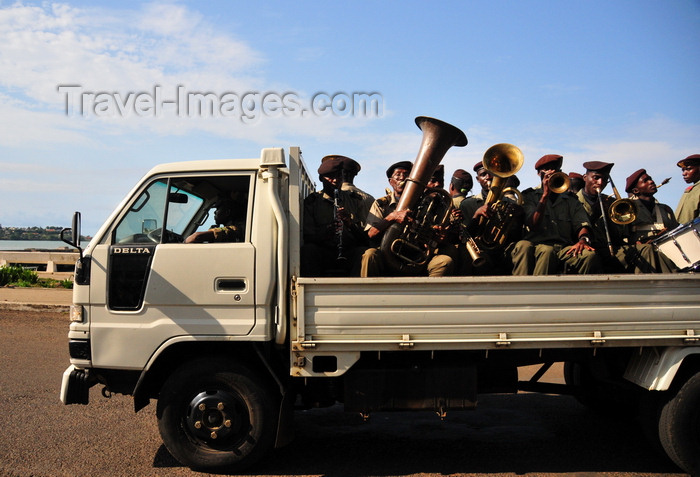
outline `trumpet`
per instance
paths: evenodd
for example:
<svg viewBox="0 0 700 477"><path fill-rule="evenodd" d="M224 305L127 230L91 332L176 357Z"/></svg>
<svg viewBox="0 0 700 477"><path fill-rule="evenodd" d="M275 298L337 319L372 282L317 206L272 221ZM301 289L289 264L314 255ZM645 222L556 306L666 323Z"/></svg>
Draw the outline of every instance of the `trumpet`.
<svg viewBox="0 0 700 477"><path fill-rule="evenodd" d="M621 197L611 177L609 179L616 199L610 206L608 212L612 221L619 225L628 225L635 221L637 216L636 207L635 203L630 199Z"/></svg>
<svg viewBox="0 0 700 477"><path fill-rule="evenodd" d="M566 192L570 187L571 181L568 175L565 172L559 171L552 174L549 179L549 189L554 193L560 194Z"/></svg>

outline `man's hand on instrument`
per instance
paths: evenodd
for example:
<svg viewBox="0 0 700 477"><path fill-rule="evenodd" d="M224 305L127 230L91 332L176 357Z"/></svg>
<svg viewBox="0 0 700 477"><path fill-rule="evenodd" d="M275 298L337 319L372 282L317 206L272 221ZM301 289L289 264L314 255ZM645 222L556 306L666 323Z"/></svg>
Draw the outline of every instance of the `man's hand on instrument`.
<svg viewBox="0 0 700 477"><path fill-rule="evenodd" d="M493 212L493 210L490 205L491 204L484 204L476 210L472 218L477 220L482 217L486 219L490 218Z"/></svg>
<svg viewBox="0 0 700 477"><path fill-rule="evenodd" d="M403 210L401 211L396 211L392 212L386 216L385 220L390 222L394 222L399 224L403 224L411 220L409 213L411 212L408 210Z"/></svg>

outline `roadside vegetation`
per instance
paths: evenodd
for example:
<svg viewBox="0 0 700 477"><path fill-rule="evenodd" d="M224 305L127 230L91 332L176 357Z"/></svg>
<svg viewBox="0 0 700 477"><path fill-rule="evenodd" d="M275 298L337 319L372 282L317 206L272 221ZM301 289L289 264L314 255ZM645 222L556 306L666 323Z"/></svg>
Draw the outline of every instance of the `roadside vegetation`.
<svg viewBox="0 0 700 477"><path fill-rule="evenodd" d="M32 270L27 270L18 266L2 266L0 269L0 286L31 287L54 288L64 288L73 289L73 283L70 279L62 280L57 280L49 278L39 278L38 273Z"/></svg>

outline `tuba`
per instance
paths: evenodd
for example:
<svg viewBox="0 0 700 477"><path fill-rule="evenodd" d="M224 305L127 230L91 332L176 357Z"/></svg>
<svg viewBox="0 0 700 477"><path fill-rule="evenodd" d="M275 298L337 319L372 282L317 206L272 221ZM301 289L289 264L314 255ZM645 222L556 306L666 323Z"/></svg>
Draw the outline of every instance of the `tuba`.
<svg viewBox="0 0 700 477"><path fill-rule="evenodd" d="M400 272L413 272L427 263L436 250L439 241L434 226L443 226L449 222L452 205L450 195L443 189L426 188L426 184L449 148L453 146L463 147L468 143L464 133L456 127L434 118L420 116L414 120L423 133L422 143L396 208L397 211L408 210L413 212L414 219L403 225L395 223L385 231L379 248L391 267Z"/></svg>
<svg viewBox="0 0 700 477"><path fill-rule="evenodd" d="M493 213L489 219L480 221L476 226L477 230L465 244L476 268L488 262L482 255L482 249L493 250L505 244L509 234L517 223L517 211L514 203L502 200L507 194L515 195L517 206L522 205L522 195L515 187L504 187L509 177L517 173L524 163L524 155L518 147L511 144L501 143L490 147L485 153L482 161L485 168L493 177L490 189L484 204L492 205Z"/></svg>

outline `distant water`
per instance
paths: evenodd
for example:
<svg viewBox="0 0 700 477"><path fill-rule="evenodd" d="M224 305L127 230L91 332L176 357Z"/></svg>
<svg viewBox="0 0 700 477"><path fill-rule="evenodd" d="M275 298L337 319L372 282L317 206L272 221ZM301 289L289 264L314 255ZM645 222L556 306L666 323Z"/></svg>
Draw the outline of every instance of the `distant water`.
<svg viewBox="0 0 700 477"><path fill-rule="evenodd" d="M48 250L67 250L71 251L76 250L64 242L60 241L49 241L39 240L35 241L15 240L0 240L0 251L22 251L27 249Z"/></svg>

